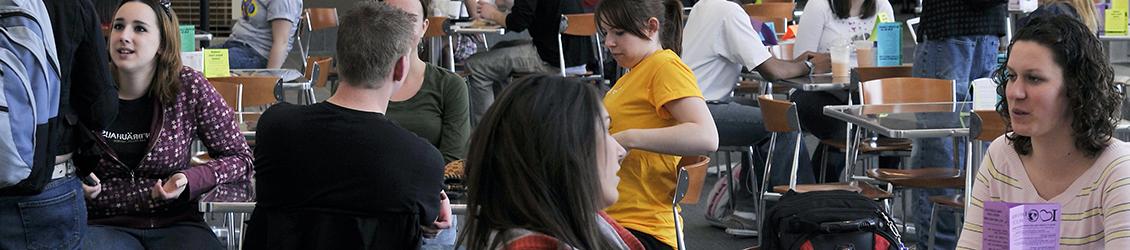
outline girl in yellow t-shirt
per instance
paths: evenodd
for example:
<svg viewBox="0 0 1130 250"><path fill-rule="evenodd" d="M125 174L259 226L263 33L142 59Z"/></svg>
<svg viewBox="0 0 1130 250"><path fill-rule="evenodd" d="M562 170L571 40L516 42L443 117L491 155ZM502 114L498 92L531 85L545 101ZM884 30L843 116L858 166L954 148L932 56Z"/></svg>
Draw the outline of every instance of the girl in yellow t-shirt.
<svg viewBox="0 0 1130 250"><path fill-rule="evenodd" d="M620 66L630 69L605 96L604 102L611 118L610 131L618 142L630 150L618 173L621 180L617 188L620 194L618 201L605 210L618 222L633 232L648 249L670 249L676 245L674 219L669 208L676 189L677 165L681 155L697 155L715 151L718 144L717 130L691 70L678 58L682 29L682 6L680 0L604 0L596 10L595 17L605 38L605 46L609 49Z"/></svg>

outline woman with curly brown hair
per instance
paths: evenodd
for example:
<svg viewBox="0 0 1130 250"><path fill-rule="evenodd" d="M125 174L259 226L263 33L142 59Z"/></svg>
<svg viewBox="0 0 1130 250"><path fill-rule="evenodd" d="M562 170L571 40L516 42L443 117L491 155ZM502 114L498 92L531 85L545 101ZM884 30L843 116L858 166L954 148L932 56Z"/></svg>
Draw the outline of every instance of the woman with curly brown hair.
<svg viewBox="0 0 1130 250"><path fill-rule="evenodd" d="M1056 16L1031 20L1029 25L1019 31L1010 47L1007 63L995 72L999 84L997 92L1005 98L997 104L997 110L1007 121L1009 132L994 141L976 176L971 206L966 210L965 221L958 249L977 249L982 246L983 210L985 202L996 201L1023 203L1057 203L1061 205L1060 246L1065 249L1098 249L1130 243L1130 213L1122 213L1130 210L1130 164L1130 145L1112 137L1117 122L1122 98L1113 81L1113 71L1098 40L1083 23L1071 17Z"/></svg>

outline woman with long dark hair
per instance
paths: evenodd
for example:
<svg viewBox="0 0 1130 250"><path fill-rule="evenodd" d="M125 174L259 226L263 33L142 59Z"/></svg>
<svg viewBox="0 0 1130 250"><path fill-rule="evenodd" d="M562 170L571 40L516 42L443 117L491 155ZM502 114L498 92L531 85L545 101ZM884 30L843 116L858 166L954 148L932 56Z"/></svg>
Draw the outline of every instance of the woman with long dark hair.
<svg viewBox="0 0 1130 250"><path fill-rule="evenodd" d="M670 206L676 189L677 165L682 155L698 155L716 151L718 144L718 133L692 70L680 59L683 12L682 5L679 0L605 0L596 8L595 19L604 35L604 43L620 66L631 70L620 78L603 100L612 119L609 129L618 142L630 150L621 166L619 191L621 195L619 200L605 211L632 232L649 249L669 249L676 245L676 229Z"/></svg>
<svg viewBox="0 0 1130 250"><path fill-rule="evenodd" d="M472 136L470 150L466 160L468 215L458 244L473 249L641 249L639 241L600 210L617 201L618 162L626 152L608 133L609 118L599 101L599 95L594 88L571 79L545 75L537 75L522 79L508 87L488 111Z"/></svg>

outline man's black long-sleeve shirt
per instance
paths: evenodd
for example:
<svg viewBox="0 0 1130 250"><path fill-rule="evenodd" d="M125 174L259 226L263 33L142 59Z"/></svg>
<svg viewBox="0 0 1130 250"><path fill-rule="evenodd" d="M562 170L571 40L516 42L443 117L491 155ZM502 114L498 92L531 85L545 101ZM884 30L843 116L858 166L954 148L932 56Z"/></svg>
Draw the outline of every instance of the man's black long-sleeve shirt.
<svg viewBox="0 0 1130 250"><path fill-rule="evenodd" d="M506 30L514 32L520 32L528 29L534 45L541 59L545 62L555 66L559 65L558 56L557 37L560 25L560 18L562 14L575 14L584 12L581 6L581 1L577 0L515 0L514 6L506 17ZM592 45L589 37L562 35L562 48L566 51L565 58L566 66L575 66L585 64L591 61L594 62Z"/></svg>

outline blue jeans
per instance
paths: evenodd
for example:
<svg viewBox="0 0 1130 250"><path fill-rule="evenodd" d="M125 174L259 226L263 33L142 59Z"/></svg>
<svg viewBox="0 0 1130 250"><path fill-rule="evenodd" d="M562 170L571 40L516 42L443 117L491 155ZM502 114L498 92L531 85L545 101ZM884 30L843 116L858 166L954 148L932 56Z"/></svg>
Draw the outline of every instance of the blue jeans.
<svg viewBox="0 0 1130 250"><path fill-rule="evenodd" d="M66 177L50 181L40 194L29 196L22 196L0 197L0 249L78 249L86 232L86 224L87 216L84 198L80 182L76 177Z"/></svg>
<svg viewBox="0 0 1130 250"><path fill-rule="evenodd" d="M723 103L710 102L707 106L712 115L719 133L720 146L734 146L757 145L757 151L754 158L752 174L748 169L739 179L740 187L733 197L736 210L746 212L755 212L757 208L757 200L756 191L760 189L759 185L764 172L765 163L764 156L773 153L772 162L773 168L770 174L770 188L774 185L788 185L793 154L798 132L778 134L773 152L769 151L769 139L771 134L765 129L761 110L754 106L731 101ZM797 183L815 183L807 149L803 139L800 144L797 179Z"/></svg>
<svg viewBox="0 0 1130 250"><path fill-rule="evenodd" d="M142 229L97 225L89 225L87 238L83 243L83 249L131 250L136 249L140 250L147 249L212 249L217 250L225 249L207 224L200 222L181 222L162 228Z"/></svg>
<svg viewBox="0 0 1130 250"><path fill-rule="evenodd" d="M451 218L451 228L441 231L436 237L431 239L427 238L423 238L421 250L437 250L456 249L455 246L459 225L458 215L453 215Z"/></svg>
<svg viewBox="0 0 1130 250"><path fill-rule="evenodd" d="M967 100L969 94L969 84L971 80L990 76L997 65L996 59L999 47L999 37L991 35L963 36L932 40L928 38L917 46L914 57L913 76L919 77L954 80L957 101ZM955 162L953 140L948 138L913 139L913 150L911 158L911 168L928 167L953 167ZM953 249L956 245L955 231L957 227L952 220L944 219L938 221L938 231L936 235L936 244L933 249ZM957 190L931 189L914 189L914 211L918 214L930 214L932 204L926 199L930 196L955 194ZM921 239L927 239L929 216L914 216L914 222L919 226L918 233ZM964 163L964 139L957 140L957 163ZM939 218L952 218L952 214L945 212L939 214ZM920 240L920 249L925 249L926 240Z"/></svg>
<svg viewBox="0 0 1130 250"><path fill-rule="evenodd" d="M229 67L232 69L258 69L265 68L268 62L268 58L264 57L256 52L253 48L246 44L238 41L229 40L216 48L227 48L229 52Z"/></svg>

